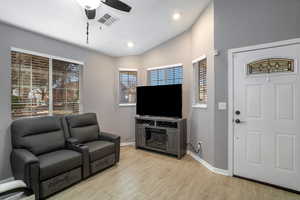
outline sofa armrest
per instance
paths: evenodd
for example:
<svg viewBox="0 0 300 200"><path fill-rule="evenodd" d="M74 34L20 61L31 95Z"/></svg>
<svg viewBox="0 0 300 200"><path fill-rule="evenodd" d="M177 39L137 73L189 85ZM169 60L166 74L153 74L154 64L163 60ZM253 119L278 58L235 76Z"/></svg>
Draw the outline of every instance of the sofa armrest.
<svg viewBox="0 0 300 200"><path fill-rule="evenodd" d="M115 135L110 133L105 132L101 132L99 138L100 140L104 140L114 142L120 140L120 136Z"/></svg>
<svg viewBox="0 0 300 200"><path fill-rule="evenodd" d="M15 179L23 180L28 186L28 187L32 189L36 196L39 196L39 161L37 157L27 150L25 149L13 149L11 155L11 165L12 169Z"/></svg>
<svg viewBox="0 0 300 200"><path fill-rule="evenodd" d="M75 138L68 138L67 141L67 148L74 151L81 153L82 157L82 163L83 169L82 167L83 178L85 178L89 177L90 173L89 164L90 166L90 161L89 150L88 146L84 145L85 144L80 144L78 140Z"/></svg>
<svg viewBox="0 0 300 200"><path fill-rule="evenodd" d="M113 142L115 145L116 161L117 162L119 162L120 156L120 136L119 136L112 134L104 132L101 132L99 136L99 140L103 140Z"/></svg>

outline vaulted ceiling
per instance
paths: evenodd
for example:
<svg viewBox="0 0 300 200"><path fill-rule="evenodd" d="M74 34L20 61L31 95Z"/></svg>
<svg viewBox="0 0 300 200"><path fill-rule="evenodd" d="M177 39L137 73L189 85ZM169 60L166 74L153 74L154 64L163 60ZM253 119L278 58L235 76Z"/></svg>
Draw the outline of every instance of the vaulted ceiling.
<svg viewBox="0 0 300 200"><path fill-rule="evenodd" d="M104 5L97 9L97 19L101 18L106 12L118 20L109 26L101 24L96 20L90 21L90 39L89 44L86 44L86 26L87 20L82 7L80 7L76 0L0 0L0 21L10 24L60 40L84 47L99 51L114 56L123 56L140 54L172 38L188 29L195 21L210 0L122 0L133 7L131 13L124 13ZM174 21L172 16L176 11L183 16L180 20ZM134 42L134 47L130 48L127 45L129 41Z"/></svg>

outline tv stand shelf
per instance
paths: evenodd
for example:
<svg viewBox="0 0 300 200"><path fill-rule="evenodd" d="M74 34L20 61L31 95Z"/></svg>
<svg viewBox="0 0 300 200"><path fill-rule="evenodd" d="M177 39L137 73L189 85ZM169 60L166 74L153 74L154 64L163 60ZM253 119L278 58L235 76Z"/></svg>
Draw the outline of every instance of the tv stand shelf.
<svg viewBox="0 0 300 200"><path fill-rule="evenodd" d="M187 146L187 134L186 119L170 118L163 117L141 116L135 116L135 122L136 130L135 128L136 144L136 148L148 149L173 155L176 155L180 159L186 154Z"/></svg>

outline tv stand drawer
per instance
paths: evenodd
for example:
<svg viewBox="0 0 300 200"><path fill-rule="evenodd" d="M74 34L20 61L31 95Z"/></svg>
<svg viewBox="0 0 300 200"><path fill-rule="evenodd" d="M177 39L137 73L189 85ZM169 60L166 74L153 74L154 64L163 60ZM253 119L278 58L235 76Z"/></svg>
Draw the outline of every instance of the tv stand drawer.
<svg viewBox="0 0 300 200"><path fill-rule="evenodd" d="M162 121L156 121L156 125L157 127L172 128L178 128L178 123L176 122Z"/></svg>

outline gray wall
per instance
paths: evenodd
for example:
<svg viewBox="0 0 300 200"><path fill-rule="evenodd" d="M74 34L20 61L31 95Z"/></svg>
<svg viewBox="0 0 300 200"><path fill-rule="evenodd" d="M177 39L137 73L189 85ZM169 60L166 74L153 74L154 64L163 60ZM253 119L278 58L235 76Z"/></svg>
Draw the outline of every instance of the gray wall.
<svg viewBox="0 0 300 200"><path fill-rule="evenodd" d="M231 48L236 48L244 46L283 40L300 37L300 28L299 24L300 14L300 0L225 0L214 0L214 10L215 30L214 34L215 42L215 49L221 50L220 56L215 57L215 89L216 107L218 102L226 102L228 94L227 91L227 50ZM215 167L227 169L227 112L215 110Z"/></svg>
<svg viewBox="0 0 300 200"><path fill-rule="evenodd" d="M0 112L1 110L0 119L0 180L11 177L9 158L11 147L9 128L11 122L10 107L10 76L11 72L10 63L10 48L14 47L67 58L85 62L83 73L83 93L82 97L84 112L97 112L102 130L107 131L121 135L123 141L131 140L132 134L130 117L133 113L126 112L118 107L115 89L117 69L116 58L105 55L61 42L10 26L4 24L0 24Z"/></svg>
<svg viewBox="0 0 300 200"><path fill-rule="evenodd" d="M204 55L207 57L208 71L208 106L206 109L196 108L191 107L190 123L191 127L190 134L190 142L195 146L199 141L203 142L200 154L200 157L212 165L214 165L214 123L214 105L215 99L214 84L215 80L214 75L214 6L212 2L206 9L202 12L197 21L193 26L191 30L191 36L192 60L196 59ZM190 83L193 84L192 73L189 79Z"/></svg>
<svg viewBox="0 0 300 200"><path fill-rule="evenodd" d="M135 140L135 122L134 117L136 113L136 107L134 106L129 106L125 107L119 107L118 112L118 117L120 117L120 121L118 122L120 125L118 128L120 133L121 132L122 132L123 140L123 142L134 142ZM127 57L122 57L116 58L116 67L119 68L139 69L141 66L141 61L140 56L129 56ZM140 72L138 72L138 84L142 86L142 76ZM118 87L119 82L118 81L118 76L119 78L118 72L116 72L115 77L116 77L115 84L115 88L119 88ZM118 92L120 92L116 89L115 92L115 96L117 104L118 102Z"/></svg>

